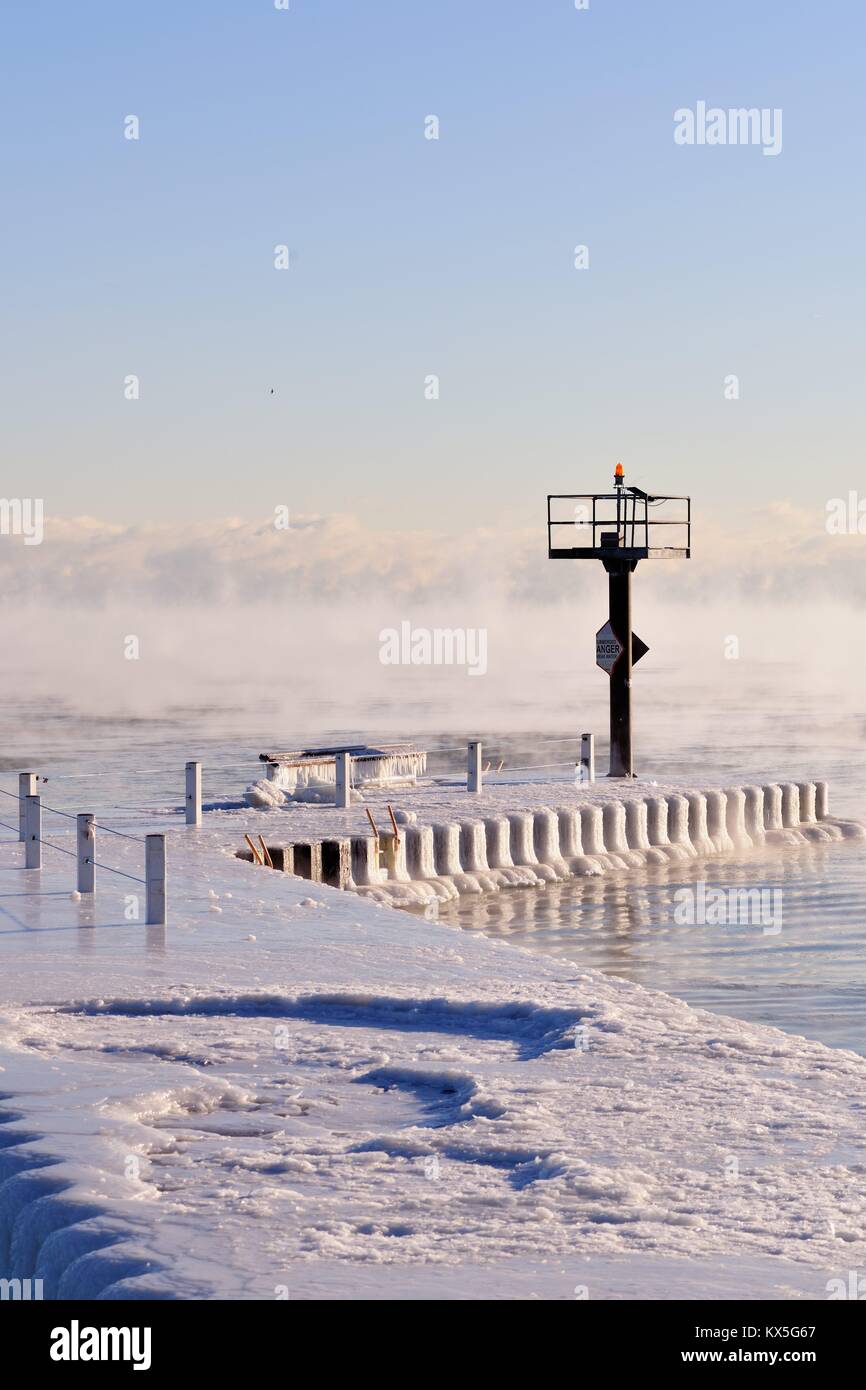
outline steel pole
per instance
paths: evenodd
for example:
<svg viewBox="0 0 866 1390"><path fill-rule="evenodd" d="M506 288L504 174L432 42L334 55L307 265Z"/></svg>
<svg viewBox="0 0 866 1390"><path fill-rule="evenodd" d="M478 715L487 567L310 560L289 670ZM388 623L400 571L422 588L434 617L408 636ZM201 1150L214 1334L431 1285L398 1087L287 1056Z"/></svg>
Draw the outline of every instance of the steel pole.
<svg viewBox="0 0 866 1390"><path fill-rule="evenodd" d="M619 778L633 777L631 723L632 644L631 598L631 576L634 562L611 561L605 563L609 579L609 617L611 628L623 648L610 673L610 757L609 776Z"/></svg>

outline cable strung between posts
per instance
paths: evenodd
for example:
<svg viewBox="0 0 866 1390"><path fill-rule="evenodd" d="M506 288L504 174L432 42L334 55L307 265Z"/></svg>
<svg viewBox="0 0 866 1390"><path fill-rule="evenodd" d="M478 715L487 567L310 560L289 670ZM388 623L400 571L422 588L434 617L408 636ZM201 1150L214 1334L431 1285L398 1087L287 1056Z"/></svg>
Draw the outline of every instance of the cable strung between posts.
<svg viewBox="0 0 866 1390"><path fill-rule="evenodd" d="M135 882L146 886L146 880L132 875L116 869L111 866L108 866L94 859L90 861L96 867L123 877Z"/></svg>
<svg viewBox="0 0 866 1390"><path fill-rule="evenodd" d="M138 843L145 843L144 838L121 832L110 827L101 822L94 821L94 826L102 831L124 838L132 840ZM43 803L41 809L64 817L73 820L77 820L77 815L63 811L48 806Z"/></svg>
<svg viewBox="0 0 866 1390"><path fill-rule="evenodd" d="M119 831L108 826L101 822L94 821L94 826L101 831L112 834L119 837L134 841L137 843L145 843L144 837L135 836Z"/></svg>
<svg viewBox="0 0 866 1390"><path fill-rule="evenodd" d="M47 805L40 800L41 809L68 819L75 820L76 818L76 813L69 813Z"/></svg>
<svg viewBox="0 0 866 1390"><path fill-rule="evenodd" d="M94 866L146 886L146 880L132 875L92 859ZM36 838L39 843L75 859L79 858L78 854L37 836ZM17 833L17 827L12 826L7 823L0 821L0 825ZM101 829L108 829L102 825ZM137 837L124 837L128 839ZM110 832L118 834L121 832Z"/></svg>
<svg viewBox="0 0 866 1390"><path fill-rule="evenodd" d="M503 768L503 773L509 773L518 771L537 770L544 770L552 768L567 767L574 767L576 764L571 760L566 762L542 765L529 765L521 767L510 767ZM490 774L494 776L499 774Z"/></svg>
<svg viewBox="0 0 866 1390"><path fill-rule="evenodd" d="M146 880L132 875L125 872L104 864L94 859L89 859L90 863L103 870L126 878L137 883L142 884L146 886ZM45 840L37 836L38 842L68 856L77 859L79 854L72 852Z"/></svg>
<svg viewBox="0 0 866 1390"><path fill-rule="evenodd" d="M47 811L75 821L76 817L75 813L70 813L48 806L42 802L40 797L40 806L43 811ZM5 795L12 797L20 802L25 799L16 794L10 793L1 788L0 790Z"/></svg>
<svg viewBox="0 0 866 1390"><path fill-rule="evenodd" d="M145 843L144 837L130 835L107 826L101 822L94 822L95 826L102 831L140 843ZM52 807L40 801L41 809L68 819L77 821L77 815ZM3 791L5 795L12 797L20 802L22 798L14 794Z"/></svg>
<svg viewBox="0 0 866 1390"><path fill-rule="evenodd" d="M178 775L179 768L175 767L167 769L123 769L85 774L56 774L49 777L38 774L37 780L44 782L63 780L89 780L104 777L121 777L131 775ZM223 767L202 767L203 775L208 774L226 772L249 772L256 769L256 763L252 762L247 764Z"/></svg>
<svg viewBox="0 0 866 1390"><path fill-rule="evenodd" d="M41 837L36 837L37 841L42 844L68 856L77 859L78 857L77 853L67 850L64 848L56 845L52 842L46 841Z"/></svg>

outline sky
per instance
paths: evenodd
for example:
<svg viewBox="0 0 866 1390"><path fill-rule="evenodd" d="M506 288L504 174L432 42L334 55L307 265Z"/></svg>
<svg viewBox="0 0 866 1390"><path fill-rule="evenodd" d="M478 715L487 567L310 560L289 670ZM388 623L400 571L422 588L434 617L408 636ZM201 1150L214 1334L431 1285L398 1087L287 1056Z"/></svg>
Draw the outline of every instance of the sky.
<svg viewBox="0 0 866 1390"><path fill-rule="evenodd" d="M292 0L287 12L268 0L69 4L6 0L0 31L3 189L2 252L4 327L0 368L5 497L43 496L48 518L90 517L113 527L200 526L224 517L265 524L282 505L294 516L349 515L372 533L464 533L537 529L544 552L545 493L606 489L616 459L645 488L694 495L697 526L762 535L768 508L784 502L823 534L826 500L863 485L863 241L864 13L852 0L735 0L723 6L668 3L487 0ZM697 105L782 109L782 151L674 143L674 111ZM274 269L275 246L289 247L289 270ZM574 246L588 246L588 269L574 268ZM139 140L123 138L127 116L139 118ZM127 376L139 377L139 400L124 398ZM425 379L439 377L439 399L425 399ZM738 377L739 399L725 399L730 374ZM430 115L439 120L438 140L424 138Z"/></svg>

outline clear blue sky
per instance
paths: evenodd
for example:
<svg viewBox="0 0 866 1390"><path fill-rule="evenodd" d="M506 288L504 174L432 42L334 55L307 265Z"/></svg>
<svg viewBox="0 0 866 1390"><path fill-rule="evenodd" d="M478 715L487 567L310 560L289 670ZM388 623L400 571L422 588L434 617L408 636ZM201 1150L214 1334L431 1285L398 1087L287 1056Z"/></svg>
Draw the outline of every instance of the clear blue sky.
<svg viewBox="0 0 866 1390"><path fill-rule="evenodd" d="M267 0L60 3L6 0L2 20L3 346L4 496L44 496L48 511L130 522L270 515L279 502L299 511L349 510L399 529L539 522L546 491L605 485L614 459L656 490L693 491L701 508L757 507L780 495L822 511L826 497L863 485L864 13L855 0L734 0L728 4L595 0L581 13L567 0L294 0L287 14ZM697 103L783 108L783 153L770 159L757 148L678 148L672 138L674 109ZM293 249L290 272L271 267L276 242ZM133 112L142 121L139 143L123 139L123 118ZM423 119L432 112L442 122L439 142L424 140ZM590 270L572 269L574 244L590 245ZM141 401L123 400L126 374L141 376ZM740 375L741 400L723 400L725 374ZM426 374L441 376L441 400L423 400Z"/></svg>

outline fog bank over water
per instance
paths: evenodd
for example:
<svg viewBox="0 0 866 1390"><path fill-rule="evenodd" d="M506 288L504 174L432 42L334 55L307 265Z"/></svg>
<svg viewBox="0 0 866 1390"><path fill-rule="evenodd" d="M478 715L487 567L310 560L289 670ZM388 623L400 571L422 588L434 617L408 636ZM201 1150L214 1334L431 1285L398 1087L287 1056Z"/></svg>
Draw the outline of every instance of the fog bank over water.
<svg viewBox="0 0 866 1390"><path fill-rule="evenodd" d="M539 526L525 533L488 530L460 535L373 531L349 516L291 518L288 530L240 520L134 527L46 516L44 543L26 547L13 535L0 542L7 658L0 681L6 759L41 748L47 717L85 721L68 743L81 739L86 723L160 721L166 730L188 729L188 737L264 746L342 736L483 736L593 731L603 740L607 729L607 677L594 665L594 635L607 619L607 584L601 564L548 560L541 500ZM696 523L691 561L642 561L634 579L634 627L651 649L635 671L635 729L639 768L659 771L828 775L831 764L854 789L863 763L866 536L829 534L823 518L783 505L751 519L735 537ZM484 672L471 676L465 666L383 663L384 632L449 630L485 636Z"/></svg>
<svg viewBox="0 0 866 1390"><path fill-rule="evenodd" d="M549 604L595 590L598 567L591 563L551 562L546 555L545 498L540 494L537 514L526 529L476 528L463 531L375 530L350 515L287 516L280 509L256 522L234 518L202 521L193 525L120 525L92 519L54 517L46 501L43 543L29 546L20 536L0 536L0 585L10 600L65 606L107 607L115 601L161 604L192 603L338 602L377 598L405 603L471 600ZM640 567L641 590L672 601L702 605L728 596L751 602L757 595L785 606L807 601L860 604L866 599L866 534L860 535L856 505L843 510L847 531L830 532L826 512L797 509L786 503L746 514L736 529L717 526L694 499L691 561L642 563ZM455 498L455 526L459 525L459 498Z"/></svg>
<svg viewBox="0 0 866 1390"><path fill-rule="evenodd" d="M2 703L23 727L36 720L45 704L80 715L193 720L197 728L222 736L317 737L336 728L380 735L439 731L607 730L607 677L594 665L594 633L606 620L607 591L601 566L591 566L585 593L556 605L522 604L475 596L426 603L372 598L316 603L269 602L265 584L258 604L232 603L157 605L139 600L93 608L20 605L6 612L7 655L0 683ZM637 570L633 625L651 650L634 671L636 733L659 744L711 743L734 750L744 741L744 719L774 728L797 715L819 743L842 720L857 759L864 721L863 615L847 607L720 601L713 605L675 605L652 592L648 564ZM407 622L418 628L484 628L487 633L487 673L470 677L465 666L383 665L381 633ZM128 659L129 638L137 639L138 659Z"/></svg>

